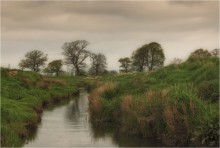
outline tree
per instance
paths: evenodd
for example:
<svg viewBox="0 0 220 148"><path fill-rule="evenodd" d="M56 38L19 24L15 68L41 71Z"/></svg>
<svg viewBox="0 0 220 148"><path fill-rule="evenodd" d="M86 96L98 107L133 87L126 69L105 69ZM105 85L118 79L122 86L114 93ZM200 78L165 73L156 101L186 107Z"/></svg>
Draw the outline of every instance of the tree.
<svg viewBox="0 0 220 148"><path fill-rule="evenodd" d="M153 43L148 44L148 51L147 66L149 70L151 70L156 67L160 67L163 66L165 58L165 56L163 52L163 48L162 50L161 45L155 42L151 42Z"/></svg>
<svg viewBox="0 0 220 148"><path fill-rule="evenodd" d="M198 49L196 50L190 54L189 59L189 60L194 59L199 59L204 58L211 57L211 53L207 50L202 49Z"/></svg>
<svg viewBox="0 0 220 148"><path fill-rule="evenodd" d="M83 70L86 66L85 62L84 62L86 58L90 55L86 48L88 45L89 44L88 41L84 40L75 40L77 41L70 42L66 42L62 47L63 51L64 50L62 54L65 56L65 64L69 65L73 65L74 71L75 71L75 75L80 75L80 71L84 71Z"/></svg>
<svg viewBox="0 0 220 148"><path fill-rule="evenodd" d="M62 66L63 66L62 60L55 60L49 63L47 68L45 68L45 72L48 71L46 72L52 73L56 73L56 76L59 76L59 74L62 70Z"/></svg>
<svg viewBox="0 0 220 148"><path fill-rule="evenodd" d="M121 58L117 61L121 63L120 67L124 69L120 70L126 73L130 70L131 62L130 58L126 57L125 58Z"/></svg>
<svg viewBox="0 0 220 148"><path fill-rule="evenodd" d="M45 63L47 60L47 55L43 55L45 54L41 51L37 50L32 50L34 51L31 51L25 54L25 59L22 59L19 64L19 67L23 68L21 69L27 68L35 72L36 72L40 71L40 67L45 65Z"/></svg>
<svg viewBox="0 0 220 148"><path fill-rule="evenodd" d="M140 72L144 71L144 68L145 70L147 60L148 54L147 44L143 46L142 47L137 49L137 50L132 53L132 58L131 56L132 60L132 67L133 65L132 69L133 69Z"/></svg>
<svg viewBox="0 0 220 148"><path fill-rule="evenodd" d="M92 62L91 67L89 70L89 73L93 75L101 75L105 73L107 65L107 63L105 55L104 55L101 53L96 54L92 53L90 56Z"/></svg>
<svg viewBox="0 0 220 148"><path fill-rule="evenodd" d="M220 48L215 48L217 49L213 49L211 52L211 54L215 57L219 57L220 55Z"/></svg>
<svg viewBox="0 0 220 148"><path fill-rule="evenodd" d="M47 67L43 69L43 73L48 76L52 73L51 72L49 68Z"/></svg>
<svg viewBox="0 0 220 148"><path fill-rule="evenodd" d="M136 67L136 70L142 72L147 67L149 71L155 68L163 66L165 58L163 51L163 48L162 50L161 45L155 42L151 42L153 43L143 45L143 46L135 51L132 56L133 64L134 67Z"/></svg>
<svg viewBox="0 0 220 148"><path fill-rule="evenodd" d="M170 64L172 64L177 65L182 63L182 60L178 58L174 58L171 62Z"/></svg>

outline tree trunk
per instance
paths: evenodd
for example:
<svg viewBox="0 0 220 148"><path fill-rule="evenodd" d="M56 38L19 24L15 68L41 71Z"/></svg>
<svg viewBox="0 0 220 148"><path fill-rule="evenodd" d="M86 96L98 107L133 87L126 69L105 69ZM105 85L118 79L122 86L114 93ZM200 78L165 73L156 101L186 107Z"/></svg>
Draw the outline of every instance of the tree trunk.
<svg viewBox="0 0 220 148"><path fill-rule="evenodd" d="M75 65L75 75L78 76L79 74L79 69L78 65Z"/></svg>

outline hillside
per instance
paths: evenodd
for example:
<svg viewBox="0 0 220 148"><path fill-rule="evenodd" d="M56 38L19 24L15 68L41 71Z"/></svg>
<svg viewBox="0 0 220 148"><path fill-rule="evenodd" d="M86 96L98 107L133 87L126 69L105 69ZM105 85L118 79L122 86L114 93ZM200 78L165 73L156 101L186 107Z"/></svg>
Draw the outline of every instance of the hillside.
<svg viewBox="0 0 220 148"><path fill-rule="evenodd" d="M130 135L138 135L145 138L149 138L160 139L165 144L169 146L185 146L189 145L204 146L219 146L219 104L219 58L207 58L205 59L192 59L178 65L171 65L146 73L140 73L124 74L113 76L108 76L100 78L100 85L90 94L90 105L91 119L95 122L105 122L117 124L120 132Z"/></svg>

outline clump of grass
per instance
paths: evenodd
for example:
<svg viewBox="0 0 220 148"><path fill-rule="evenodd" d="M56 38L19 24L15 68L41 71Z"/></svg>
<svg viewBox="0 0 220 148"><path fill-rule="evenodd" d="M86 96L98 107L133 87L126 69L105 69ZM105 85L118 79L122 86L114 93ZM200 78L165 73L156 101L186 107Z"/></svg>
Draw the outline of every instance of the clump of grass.
<svg viewBox="0 0 220 148"><path fill-rule="evenodd" d="M131 109L131 107L132 103L131 105L132 101L132 95L129 95L125 96L122 100L121 109L122 107L122 112L125 114L129 114L129 113Z"/></svg>
<svg viewBox="0 0 220 148"><path fill-rule="evenodd" d="M103 94L116 88L116 84L111 82L109 82L104 84L92 91L89 97L89 99L90 107L89 107L92 118L97 119L95 120L100 120L101 115L104 113L103 110L103 105L102 96Z"/></svg>
<svg viewBox="0 0 220 148"><path fill-rule="evenodd" d="M179 146L183 146L189 144L190 137L192 132L196 126L200 124L203 116L204 116L206 109L200 98L198 98L192 90L193 85L177 85L166 89L155 91L149 91L144 95L136 97L134 96L128 95L124 97L121 102L121 113L122 113L120 122L121 128L123 133L140 135L144 137L157 138L161 139L168 145L172 146L174 145Z"/></svg>

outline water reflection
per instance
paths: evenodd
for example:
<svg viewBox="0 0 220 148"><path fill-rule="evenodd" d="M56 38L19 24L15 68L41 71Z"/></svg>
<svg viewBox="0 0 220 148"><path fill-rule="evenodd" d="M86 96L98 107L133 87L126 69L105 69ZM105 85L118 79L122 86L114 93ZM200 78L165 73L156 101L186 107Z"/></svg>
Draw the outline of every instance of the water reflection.
<svg viewBox="0 0 220 148"><path fill-rule="evenodd" d="M44 111L42 116L42 120L37 133L33 140L29 140L27 144L24 145L24 147L38 147L42 146L47 147L76 147L83 146L90 147L88 146L97 147L116 147L120 146L125 147L130 146L128 147L149 146L158 146L157 142L150 142L143 139L139 137L131 137L123 135L117 133L117 127L110 124L95 124L89 121L88 104L88 93L82 90L79 97L71 100L66 104L61 105L63 106L56 107L51 110Z"/></svg>
<svg viewBox="0 0 220 148"><path fill-rule="evenodd" d="M158 147L165 146L158 140L150 140L142 137L136 136L131 136L119 133L118 130L119 129L117 126L110 124L102 124L96 125L96 124L91 122L92 138L94 138L94 142L95 141L102 139L107 136L110 136L113 142L114 143L118 145L116 146L123 147Z"/></svg>
<svg viewBox="0 0 220 148"><path fill-rule="evenodd" d="M79 101L77 100L79 100L77 97L76 99L71 101L67 106L66 112L65 114L66 118L65 119L70 122L77 123L79 120L80 115L80 111L78 106L79 104L78 105Z"/></svg>

